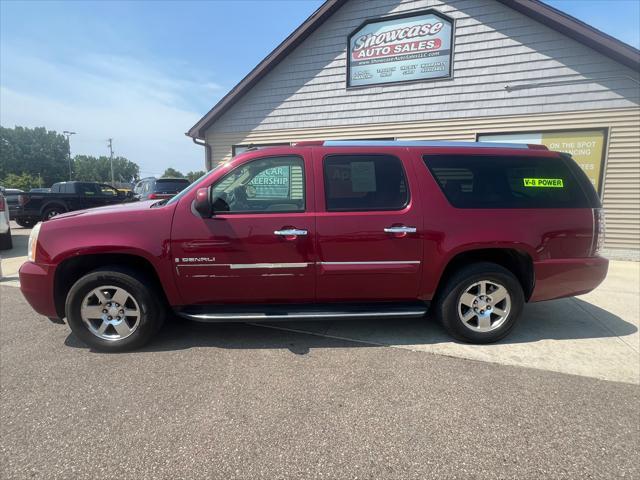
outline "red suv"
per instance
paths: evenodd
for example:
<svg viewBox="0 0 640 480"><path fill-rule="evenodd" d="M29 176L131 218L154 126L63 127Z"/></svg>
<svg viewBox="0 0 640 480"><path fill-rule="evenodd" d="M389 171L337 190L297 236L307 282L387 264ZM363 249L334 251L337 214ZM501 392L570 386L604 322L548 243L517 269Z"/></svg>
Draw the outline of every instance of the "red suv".
<svg viewBox="0 0 640 480"><path fill-rule="evenodd" d="M604 228L599 199L590 181L570 156L535 145L407 141L322 141L252 150L220 165L173 198L64 213L34 228L29 243L29 259L20 270L21 290L36 311L58 321L64 317L77 337L96 349L114 351L140 347L158 331L168 310L195 321L212 322L365 317L423 317L428 309L456 339L477 343L493 342L507 335L521 313L524 303L582 294L596 288L605 277L609 262L598 255Z"/></svg>

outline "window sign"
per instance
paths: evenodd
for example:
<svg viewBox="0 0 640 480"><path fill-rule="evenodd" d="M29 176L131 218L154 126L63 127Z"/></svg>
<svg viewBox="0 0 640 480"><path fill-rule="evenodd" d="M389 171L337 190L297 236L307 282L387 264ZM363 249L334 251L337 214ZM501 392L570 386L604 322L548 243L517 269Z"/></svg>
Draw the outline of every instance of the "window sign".
<svg viewBox="0 0 640 480"><path fill-rule="evenodd" d="M451 66L453 38L453 20L432 10L406 15L402 15L367 21L348 37L348 65L347 80L348 86L362 86L398 82L442 78L451 76Z"/></svg>
<svg viewBox="0 0 640 480"><path fill-rule="evenodd" d="M595 187L600 193L600 182L606 139L605 130L577 130L575 131L535 132L509 134L478 134L478 141L489 142L501 142L531 144L541 144L547 146L550 150L569 153L584 171Z"/></svg>
<svg viewBox="0 0 640 480"><path fill-rule="evenodd" d="M363 162L354 162L350 163L352 188L353 192L376 192L375 163L373 162L361 161Z"/></svg>
<svg viewBox="0 0 640 480"><path fill-rule="evenodd" d="M286 198L289 196L290 174L290 170L289 166L281 166L270 168L263 171L256 175L249 183L254 189L254 197L259 199L274 198Z"/></svg>

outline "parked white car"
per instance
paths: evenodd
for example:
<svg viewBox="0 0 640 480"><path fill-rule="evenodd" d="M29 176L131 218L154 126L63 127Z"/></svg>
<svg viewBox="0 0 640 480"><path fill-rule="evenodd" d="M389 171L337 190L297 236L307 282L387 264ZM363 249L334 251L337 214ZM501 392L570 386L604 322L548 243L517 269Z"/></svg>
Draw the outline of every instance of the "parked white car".
<svg viewBox="0 0 640 480"><path fill-rule="evenodd" d="M9 221L9 209L8 204L5 198L0 191L0 250L6 250L12 248L12 242L10 226Z"/></svg>

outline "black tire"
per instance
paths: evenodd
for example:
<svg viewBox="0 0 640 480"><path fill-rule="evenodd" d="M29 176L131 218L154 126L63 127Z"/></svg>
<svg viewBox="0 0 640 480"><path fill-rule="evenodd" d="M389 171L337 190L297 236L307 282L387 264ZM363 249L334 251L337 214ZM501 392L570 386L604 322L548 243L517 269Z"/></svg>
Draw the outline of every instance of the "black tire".
<svg viewBox="0 0 640 480"><path fill-rule="evenodd" d="M73 285L67 296L65 307L67 321L73 332L80 340L96 350L107 352L118 352L136 349L146 344L162 327L165 317L165 307L161 293L154 288L154 281L125 267L113 266L98 269L86 274ZM115 340L108 340L101 338L92 332L82 318L81 313L82 303L87 295L93 290L105 286L113 286L125 289L139 306L140 316L136 327L130 335L124 338Z"/></svg>
<svg viewBox="0 0 640 480"><path fill-rule="evenodd" d="M458 270L447 280L436 300L434 307L435 316L451 336L461 341L479 344L496 342L507 335L515 325L522 311L524 304L524 296L522 286L512 272L497 264L486 262L470 264ZM475 317L476 325L467 326L459 314L459 303L467 289L478 282L485 281L494 282L506 288L511 302L508 314L502 323L498 324L495 320L489 320L497 327L490 331L476 331L473 327L479 328L479 317ZM490 318L499 319L500 316L493 317L489 314ZM466 305L462 305L461 309L466 309ZM495 306L503 306L506 304L502 303Z"/></svg>
<svg viewBox="0 0 640 480"><path fill-rule="evenodd" d="M9 229L5 234L1 234L0 237L0 250L8 250L12 248L13 247L11 234L11 230L9 227Z"/></svg>
<svg viewBox="0 0 640 480"><path fill-rule="evenodd" d="M44 222L45 221L49 220L54 217L60 214L65 213L66 213L66 209L60 206L54 205L55 206L47 207L43 212L42 218Z"/></svg>
<svg viewBox="0 0 640 480"><path fill-rule="evenodd" d="M16 219L15 222L20 226L24 228L33 228L37 222L35 220L29 219Z"/></svg>

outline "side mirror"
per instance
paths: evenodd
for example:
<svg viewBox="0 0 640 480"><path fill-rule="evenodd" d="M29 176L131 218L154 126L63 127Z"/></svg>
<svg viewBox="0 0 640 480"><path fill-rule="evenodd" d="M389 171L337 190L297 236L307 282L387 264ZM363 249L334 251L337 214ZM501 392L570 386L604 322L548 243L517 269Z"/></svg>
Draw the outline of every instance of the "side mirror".
<svg viewBox="0 0 640 480"><path fill-rule="evenodd" d="M199 188L196 192L194 203L194 209L201 217L206 218L210 218L213 214L213 206L210 197L211 193L209 188Z"/></svg>

